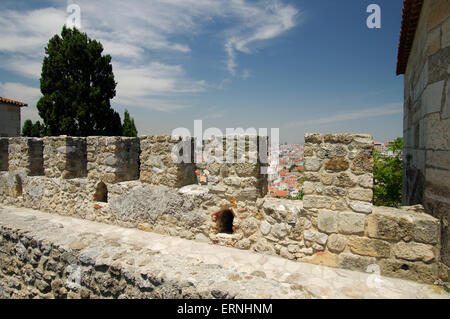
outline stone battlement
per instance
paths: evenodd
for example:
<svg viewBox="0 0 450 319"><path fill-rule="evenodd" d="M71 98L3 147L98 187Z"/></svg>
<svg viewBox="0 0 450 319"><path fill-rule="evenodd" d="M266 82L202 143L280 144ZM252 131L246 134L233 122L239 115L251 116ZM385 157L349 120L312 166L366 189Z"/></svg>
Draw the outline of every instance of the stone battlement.
<svg viewBox="0 0 450 319"><path fill-rule="evenodd" d="M266 197L267 176L261 173L265 165L261 158L267 155L267 137L246 138L242 142L226 143L227 137L213 138L205 143L205 148L211 157L203 165L208 172L208 185L197 185L195 171L197 166L191 161L197 154L188 151L195 142L192 138L174 138L170 136L144 136L137 138L105 137L74 138L70 137L0 139L0 203L126 227L272 255L278 255L286 259L360 271L379 270L384 275L431 283L440 280L448 281L448 270L440 262L441 251L440 222L424 212L421 206L400 208L373 208L373 140L371 136L358 134L307 134L305 140L305 201L292 201ZM231 163L223 159L235 158Z"/></svg>

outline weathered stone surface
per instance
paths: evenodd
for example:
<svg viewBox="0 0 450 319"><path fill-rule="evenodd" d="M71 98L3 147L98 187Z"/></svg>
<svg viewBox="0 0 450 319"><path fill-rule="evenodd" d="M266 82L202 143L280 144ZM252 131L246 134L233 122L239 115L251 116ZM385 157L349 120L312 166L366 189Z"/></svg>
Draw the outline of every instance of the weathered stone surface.
<svg viewBox="0 0 450 319"><path fill-rule="evenodd" d="M335 158L328 160L325 161L325 168L326 170L335 171L344 171L348 169L349 167L349 162L343 157L339 157Z"/></svg>
<svg viewBox="0 0 450 319"><path fill-rule="evenodd" d="M316 240L318 234L317 231L311 230L306 230L303 235L304 240L311 241L312 241L312 242Z"/></svg>
<svg viewBox="0 0 450 319"><path fill-rule="evenodd" d="M271 226L267 221L263 221L261 224L260 228L261 232L264 236L269 234L271 231Z"/></svg>
<svg viewBox="0 0 450 319"><path fill-rule="evenodd" d="M344 187L349 188L355 186L357 182L356 178L348 173L344 172L334 175L332 181L333 185L340 187ZM349 193L351 193L350 191L349 189Z"/></svg>
<svg viewBox="0 0 450 319"><path fill-rule="evenodd" d="M373 175L371 172L370 174L366 174L358 176L358 182L359 186L366 188L373 188Z"/></svg>
<svg viewBox="0 0 450 319"><path fill-rule="evenodd" d="M332 199L329 197L323 196L305 195L303 201L304 207L307 208L330 208L332 204Z"/></svg>
<svg viewBox="0 0 450 319"><path fill-rule="evenodd" d="M352 210L359 213L363 213L368 214L372 213L373 205L370 203L358 201L353 201L349 203Z"/></svg>
<svg viewBox="0 0 450 319"><path fill-rule="evenodd" d="M362 174L368 173L372 173L373 169L373 156L371 152L370 151L362 150L357 153L355 158L353 159L351 168L352 172L359 175Z"/></svg>
<svg viewBox="0 0 450 319"><path fill-rule="evenodd" d="M8 151L9 155L8 160L9 173L21 173L27 176L44 176L43 157L43 139L22 137L15 137L9 139Z"/></svg>
<svg viewBox="0 0 450 319"><path fill-rule="evenodd" d="M254 276L246 279L242 270L237 270L221 265L221 259L217 258L201 263L190 257L188 252L176 253L168 249L162 254L154 248L161 246L168 247L164 242L174 240L147 233L127 229L67 218L58 218L68 227L61 229L54 222L54 217L40 213L35 220L25 220L23 216L2 210L0 225L0 273L0 288L6 290L0 294L9 298L120 298L141 299L238 298L304 298L308 296L303 290L293 289L262 274L250 271ZM33 267L23 267L27 272L20 272L22 263L19 259L15 247L18 239L26 251L32 251L36 257L44 252L37 243L50 240L50 246L44 261ZM71 241L79 242L81 238L91 238L86 244L69 247ZM156 239L160 242L148 249L145 243ZM40 258L30 256L26 261L29 265ZM113 246L108 243L116 237L120 239L115 240L117 245ZM234 256L245 256L234 250ZM196 243L206 248L207 244ZM243 266L238 258L238 267Z"/></svg>
<svg viewBox="0 0 450 319"><path fill-rule="evenodd" d="M390 247L389 243L381 240L353 236L349 238L349 245L352 252L359 255L375 257L390 257Z"/></svg>
<svg viewBox="0 0 450 319"><path fill-rule="evenodd" d="M345 197L347 194L347 190L344 188L333 186L329 186L324 188L322 193L325 195L330 196L341 198Z"/></svg>
<svg viewBox="0 0 450 319"><path fill-rule="evenodd" d="M366 272L369 265L373 265L376 264L376 258L374 257L368 257L356 255L348 253L343 253L338 256L338 263L339 267L341 267L345 269L355 270L357 271Z"/></svg>
<svg viewBox="0 0 450 319"><path fill-rule="evenodd" d="M312 172L316 172L319 171L322 165L322 160L318 158L308 157L306 158L305 159L304 164L305 170Z"/></svg>
<svg viewBox="0 0 450 319"><path fill-rule="evenodd" d="M308 133L306 134L305 135L305 143L310 143L319 144L323 142L323 136L321 134L313 133Z"/></svg>
<svg viewBox="0 0 450 319"><path fill-rule="evenodd" d="M314 256L310 257L306 257L302 260L315 264L320 265L331 267L337 267L338 261L337 263L338 256L332 253L328 252L324 251L326 252L319 252L314 255Z"/></svg>
<svg viewBox="0 0 450 319"><path fill-rule="evenodd" d="M354 188L350 190L349 191L349 198L353 200L369 202L372 202L373 196L373 191L370 189L358 188Z"/></svg>
<svg viewBox="0 0 450 319"><path fill-rule="evenodd" d="M318 217L318 229L326 233L333 233L337 232L337 213L332 211L320 211Z"/></svg>
<svg viewBox="0 0 450 319"><path fill-rule="evenodd" d="M354 137L353 135L349 134L325 134L323 138L324 142L329 143L338 144L336 143L348 144L352 142Z"/></svg>
<svg viewBox="0 0 450 319"><path fill-rule="evenodd" d="M318 243L320 245L325 245L327 242L329 236L327 234L321 233L317 233L316 238L315 237L316 243Z"/></svg>
<svg viewBox="0 0 450 319"><path fill-rule="evenodd" d="M52 178L62 178L66 179L86 177L87 175L87 153L86 138L61 136L62 137L45 137L43 140L44 148L43 152L44 160L44 166L45 176Z"/></svg>
<svg viewBox="0 0 450 319"><path fill-rule="evenodd" d="M377 207L373 213L368 218L367 230L369 237L382 239L399 241L400 240L408 241L413 240L419 242L433 244L438 243L439 233L439 221L431 216L423 213L411 211L406 211L399 209Z"/></svg>
<svg viewBox="0 0 450 319"><path fill-rule="evenodd" d="M340 212L338 215L338 232L344 234L364 234L366 216L364 214L360 214L351 212Z"/></svg>
<svg viewBox="0 0 450 319"><path fill-rule="evenodd" d="M429 265L421 263L417 263L411 262L392 259L381 259L378 263L381 269L381 275L399 278L403 278L419 282L425 282L423 283L433 284L438 278L438 268L434 265Z"/></svg>
<svg viewBox="0 0 450 319"><path fill-rule="evenodd" d="M87 166L89 179L98 180L108 183L116 183L126 181L137 180L139 177L139 154L140 144L138 138L118 137L86 137L87 151Z"/></svg>
<svg viewBox="0 0 450 319"><path fill-rule="evenodd" d="M412 261L423 261L427 263L432 261L435 257L433 250L433 246L417 243L407 243L401 242L394 245L393 249L394 253L397 258Z"/></svg>
<svg viewBox="0 0 450 319"><path fill-rule="evenodd" d="M331 252L338 253L343 252L347 244L347 239L345 236L338 234L331 234L328 239L327 247Z"/></svg>

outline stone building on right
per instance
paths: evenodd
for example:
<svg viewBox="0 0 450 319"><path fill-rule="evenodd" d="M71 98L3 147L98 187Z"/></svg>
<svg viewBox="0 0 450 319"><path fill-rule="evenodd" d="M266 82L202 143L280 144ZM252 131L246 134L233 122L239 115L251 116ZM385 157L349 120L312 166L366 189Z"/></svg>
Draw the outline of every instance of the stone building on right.
<svg viewBox="0 0 450 319"><path fill-rule="evenodd" d="M404 164L403 205L423 204L428 213L440 219L441 223L441 261L448 272L450 265L450 233L448 228L450 208L450 86L449 77L450 69L449 65L450 57L450 0L404 0L403 17L398 57L397 75L404 74Z"/></svg>

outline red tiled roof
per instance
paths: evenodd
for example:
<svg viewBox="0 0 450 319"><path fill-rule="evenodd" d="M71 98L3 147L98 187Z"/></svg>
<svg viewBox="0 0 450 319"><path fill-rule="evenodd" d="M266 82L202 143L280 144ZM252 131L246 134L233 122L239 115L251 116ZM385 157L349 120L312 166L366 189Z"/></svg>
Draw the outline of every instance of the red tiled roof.
<svg viewBox="0 0 450 319"><path fill-rule="evenodd" d="M404 0L403 12L399 46L397 64L397 68L396 72L398 76L405 73L410 53L414 39L416 30L420 16L423 4L423 0Z"/></svg>
<svg viewBox="0 0 450 319"><path fill-rule="evenodd" d="M271 195L274 197L284 197L288 196L289 192L287 191L278 191L276 192L275 192Z"/></svg>
<svg viewBox="0 0 450 319"><path fill-rule="evenodd" d="M29 106L28 105L28 104L21 102L12 100L7 98L1 97L0 98L0 102L3 103L14 105L21 107Z"/></svg>

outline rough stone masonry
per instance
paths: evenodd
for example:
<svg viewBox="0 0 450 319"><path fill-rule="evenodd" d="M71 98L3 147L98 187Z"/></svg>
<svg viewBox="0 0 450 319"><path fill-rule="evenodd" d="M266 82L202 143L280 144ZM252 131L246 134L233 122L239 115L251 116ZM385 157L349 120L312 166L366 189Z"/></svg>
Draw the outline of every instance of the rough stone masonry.
<svg viewBox="0 0 450 319"><path fill-rule="evenodd" d="M377 266L382 275L408 279L431 284L448 282L447 268L442 267L440 253L441 244L439 220L425 213L422 206L405 207L398 209L372 206L373 186L373 141L371 136L356 134L307 134L305 140L305 201L291 201L265 197L266 178L259 171L261 163L230 163L215 161L208 164L213 182L203 186L195 184L195 164L174 162L170 154L176 141L170 136L144 136L137 139L114 137L91 137L74 140L67 137L48 138L39 144L39 139L0 139L0 145L9 142L9 154L1 153L0 158L8 158L8 171L0 172L0 204L28 208L151 232L278 256L291 260L366 272L369 267ZM85 175L74 176L73 169L75 162L86 166ZM229 144L215 140L224 147L223 157L230 152ZM57 175L43 168L58 166ZM43 159L33 162L34 155L44 153ZM247 139L245 150L251 152L251 139ZM21 166L26 170L18 169L17 158L22 158ZM18 143L24 147L10 147Z"/></svg>

